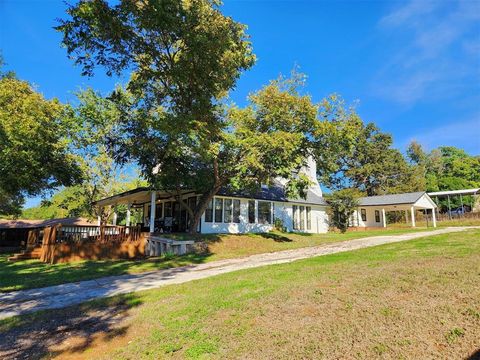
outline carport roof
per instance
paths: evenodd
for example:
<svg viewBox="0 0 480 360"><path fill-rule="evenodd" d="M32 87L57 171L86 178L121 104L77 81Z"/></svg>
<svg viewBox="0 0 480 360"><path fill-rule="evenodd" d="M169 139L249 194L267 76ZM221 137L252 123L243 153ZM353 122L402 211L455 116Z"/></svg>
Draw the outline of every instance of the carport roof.
<svg viewBox="0 0 480 360"><path fill-rule="evenodd" d="M415 192L411 193L407 193L386 195L372 196L360 198L359 203L360 206L375 206L390 205L411 204L415 204L422 196L426 194L425 192Z"/></svg>

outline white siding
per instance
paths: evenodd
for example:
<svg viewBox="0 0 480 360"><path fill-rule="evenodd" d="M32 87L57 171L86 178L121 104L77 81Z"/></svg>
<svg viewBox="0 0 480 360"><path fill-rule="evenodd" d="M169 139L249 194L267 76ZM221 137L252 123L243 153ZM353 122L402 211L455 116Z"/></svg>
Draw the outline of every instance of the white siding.
<svg viewBox="0 0 480 360"><path fill-rule="evenodd" d="M381 207L377 208L373 207L365 207L363 208L361 207L357 209L359 210L354 212L352 222L351 220L351 225L353 226L366 227L381 227L383 226L382 219L382 209ZM367 215L366 221L363 221L361 217L361 209L366 209L366 217ZM375 211L376 209L379 213L379 222L375 222Z"/></svg>
<svg viewBox="0 0 480 360"><path fill-rule="evenodd" d="M274 218L281 219L288 232L293 232L293 221L292 219L293 211L292 205L311 206L311 219L312 225L310 230L303 230L303 232L314 233L326 233L328 230L328 218L325 206L311 205L280 202L273 202L273 214L272 224L249 223L248 218L248 203L249 199L240 199L240 223L227 223L205 222L205 214L202 215L201 222L201 233L244 233L253 232L251 233L267 232L273 229ZM256 202L256 211L258 214L258 199ZM258 216L255 217L258 221Z"/></svg>

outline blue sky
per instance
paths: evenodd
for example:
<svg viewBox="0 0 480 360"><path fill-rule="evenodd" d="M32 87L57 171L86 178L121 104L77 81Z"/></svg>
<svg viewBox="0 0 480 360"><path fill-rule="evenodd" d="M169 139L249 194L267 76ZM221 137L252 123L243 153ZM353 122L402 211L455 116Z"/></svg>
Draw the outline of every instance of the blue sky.
<svg viewBox="0 0 480 360"><path fill-rule="evenodd" d="M254 68L244 74L231 96L238 104L244 104L247 95L281 73L288 74L296 64L308 77L307 90L316 101L333 92L339 93L350 103L358 101L357 110L365 121L374 121L384 130L393 134L396 146L403 150L411 140L416 139L428 149L441 145L457 146L474 155L480 154L480 1L244 1L226 0L223 9L224 13L247 25L258 61ZM65 50L60 47L61 36L53 30L55 19L65 15L64 1L0 0L0 47L8 68L17 72L18 76L33 83L47 98L56 97L63 101L74 101L73 92L81 87L90 86L107 93L119 79L106 78L100 70L93 79L81 78L80 71L67 59Z"/></svg>

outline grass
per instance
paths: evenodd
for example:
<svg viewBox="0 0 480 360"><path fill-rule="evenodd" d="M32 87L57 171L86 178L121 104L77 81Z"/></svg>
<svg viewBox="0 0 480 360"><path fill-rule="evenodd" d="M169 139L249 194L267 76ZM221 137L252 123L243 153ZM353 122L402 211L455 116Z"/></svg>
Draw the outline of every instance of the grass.
<svg viewBox="0 0 480 360"><path fill-rule="evenodd" d="M0 358L3 351L20 358L33 353L39 356L60 356L64 358L92 358L145 359L170 358L212 359L251 358L263 359L342 358L473 358L479 354L480 318L480 230L471 230L463 233L446 234L277 265L240 271L188 283L102 300L62 310L48 311L0 322Z"/></svg>
<svg viewBox="0 0 480 360"><path fill-rule="evenodd" d="M287 234L279 233L228 235L200 235L197 240L204 240L208 245L208 251L203 254L190 254L186 256L136 260L100 261L86 261L49 265L36 260L30 260L14 262L7 262L8 254L0 254L0 292L4 292L55 285L65 283L86 280L115 275L137 273L212 261L246 256L254 254L278 251L312 246L370 236L387 234L392 235L415 231L421 231L426 229L391 229L380 231L370 231L348 232L344 234L337 233L317 234ZM185 237L190 235L182 235L177 237Z"/></svg>

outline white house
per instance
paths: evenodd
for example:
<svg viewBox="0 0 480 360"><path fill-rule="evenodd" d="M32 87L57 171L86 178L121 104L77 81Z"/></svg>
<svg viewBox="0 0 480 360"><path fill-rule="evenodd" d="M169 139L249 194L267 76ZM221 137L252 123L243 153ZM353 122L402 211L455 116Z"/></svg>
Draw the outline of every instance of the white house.
<svg viewBox="0 0 480 360"><path fill-rule="evenodd" d="M262 188L254 195L243 192L231 192L223 189L211 200L201 218L198 230L202 233L234 233L267 232L273 229L275 222L279 222L288 232L324 233L328 231L329 223L327 212L328 204L324 198L316 176L316 164L310 157L306 167L300 170L309 177L313 184L308 189L306 199L297 199L287 198L285 194L285 180L278 178L272 186ZM142 209L144 226L152 233L168 231L185 232L189 221L189 214L171 192L142 187L95 202L99 206L103 206L123 204L127 205L127 226L130 225L130 212L132 208ZM420 209L432 209L433 226L436 227L435 212L436 205L425 192L366 197L361 199L359 207L351 219L351 225L358 227L387 227L386 211L405 211L413 227L415 227L415 212ZM188 203L191 208L195 206L200 194L186 190L181 193L181 199Z"/></svg>
<svg viewBox="0 0 480 360"><path fill-rule="evenodd" d="M301 171L311 178L312 184L308 190L306 199L293 199L285 197L285 180L277 179L274 184L268 187L263 186L255 195L238 192L230 192L224 189L220 190L210 203L201 218L199 229L200 233L231 233L268 232L274 227L274 223L279 221L287 231L296 231L310 233L323 233L328 231L327 203L323 197L321 189L316 177L316 165L313 159L308 159L308 165ZM127 205L127 226L130 222L130 209L135 208L143 209L143 224L148 227L151 233L162 231L185 231L189 220L189 214L171 192L146 188L138 188L96 202L96 206L103 206L123 204ZM192 208L200 195L190 191L182 191L182 199Z"/></svg>
<svg viewBox="0 0 480 360"><path fill-rule="evenodd" d="M405 217L412 227L416 227L416 220L415 215L417 210L430 210L432 215L432 225L436 228L436 217L435 210L437 207L434 201L430 198L428 194L424 192L409 193L385 195L365 197L361 198L359 202L359 207L354 213L351 219L351 225L361 227L387 227L387 222L386 213L392 211L401 211L405 213Z"/></svg>

